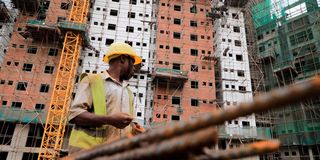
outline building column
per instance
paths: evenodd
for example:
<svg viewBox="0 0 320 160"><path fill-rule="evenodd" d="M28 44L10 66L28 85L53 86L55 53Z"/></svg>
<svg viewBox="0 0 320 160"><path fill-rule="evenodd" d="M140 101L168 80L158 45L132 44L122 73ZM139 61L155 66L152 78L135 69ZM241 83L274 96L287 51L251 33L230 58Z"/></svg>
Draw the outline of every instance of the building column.
<svg viewBox="0 0 320 160"><path fill-rule="evenodd" d="M21 160L23 155L23 153L20 148L24 147L26 143L28 135L29 127L29 125L17 124L16 125L15 130L13 134L13 136L10 147L13 149L8 153L7 160Z"/></svg>
<svg viewBox="0 0 320 160"><path fill-rule="evenodd" d="M310 160L314 160L313 152L312 151L311 147L309 147L308 150Z"/></svg>

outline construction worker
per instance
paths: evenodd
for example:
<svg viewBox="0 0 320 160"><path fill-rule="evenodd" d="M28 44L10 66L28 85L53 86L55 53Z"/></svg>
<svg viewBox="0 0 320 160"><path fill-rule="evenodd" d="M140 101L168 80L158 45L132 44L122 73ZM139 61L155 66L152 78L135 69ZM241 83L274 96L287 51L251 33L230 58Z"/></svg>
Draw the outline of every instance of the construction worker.
<svg viewBox="0 0 320 160"><path fill-rule="evenodd" d="M69 113L69 122L75 124L69 140L69 153L73 153L82 149L86 149L98 144L106 143L119 138L127 133L131 132L134 134L142 132L144 129L138 124L133 122L133 95L126 82L128 80L134 75L135 71L134 65L139 65L142 61L131 46L125 43L117 42L110 45L108 52L104 58L104 62L109 63L109 69L101 74L93 74L81 77L83 77L78 86L77 92Z"/></svg>

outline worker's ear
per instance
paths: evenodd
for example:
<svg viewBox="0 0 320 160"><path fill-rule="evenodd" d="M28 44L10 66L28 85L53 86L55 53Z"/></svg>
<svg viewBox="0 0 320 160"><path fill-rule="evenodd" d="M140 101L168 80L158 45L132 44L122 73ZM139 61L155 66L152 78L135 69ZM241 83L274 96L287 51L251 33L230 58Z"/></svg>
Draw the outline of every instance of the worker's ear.
<svg viewBox="0 0 320 160"><path fill-rule="evenodd" d="M122 55L120 57L120 61L123 65L125 63L126 59L126 57Z"/></svg>

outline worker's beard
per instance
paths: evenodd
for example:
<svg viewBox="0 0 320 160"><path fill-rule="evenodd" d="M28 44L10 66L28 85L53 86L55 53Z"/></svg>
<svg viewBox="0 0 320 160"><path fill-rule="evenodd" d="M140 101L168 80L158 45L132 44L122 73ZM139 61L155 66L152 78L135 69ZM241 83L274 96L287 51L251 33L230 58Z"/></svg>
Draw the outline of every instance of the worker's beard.
<svg viewBox="0 0 320 160"><path fill-rule="evenodd" d="M134 70L132 69L128 69L127 73L126 71L125 74L122 74L121 79L127 81L132 78L134 74Z"/></svg>
<svg viewBox="0 0 320 160"><path fill-rule="evenodd" d="M125 75L124 80L126 80L126 81L132 78L134 74L134 72L132 71L130 72L129 73Z"/></svg>

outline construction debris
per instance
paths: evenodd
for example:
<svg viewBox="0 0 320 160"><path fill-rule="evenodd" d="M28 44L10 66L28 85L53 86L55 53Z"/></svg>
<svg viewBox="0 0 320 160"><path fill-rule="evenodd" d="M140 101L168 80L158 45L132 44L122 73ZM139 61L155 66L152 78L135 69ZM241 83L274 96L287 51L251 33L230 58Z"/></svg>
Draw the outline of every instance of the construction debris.
<svg viewBox="0 0 320 160"><path fill-rule="evenodd" d="M161 128L130 138L121 139L110 144L106 144L100 145L91 149L85 150L65 158L69 160L82 160L99 158L103 157L103 159L152 159L163 158L163 156L172 156L172 153L190 153L196 149L201 149L205 146L214 144L213 138L216 138L216 133L212 127L218 125L222 124L226 121L256 113L262 112L271 109L279 108L284 106L298 102L305 99L317 96L320 91L320 76L313 79L299 84L298 84L272 91L266 94L262 94L258 96L251 102L243 103L236 107L229 107L217 112L211 112L197 119L193 119L188 121L179 123L173 127ZM269 142L252 144L244 148L242 148L218 152L223 159L224 155L222 152L228 152L232 153L229 158L236 158L258 154L276 150L279 146L275 141L268 143ZM215 158L214 156L209 156L212 154L207 154L206 157ZM184 156L189 156L185 154Z"/></svg>

